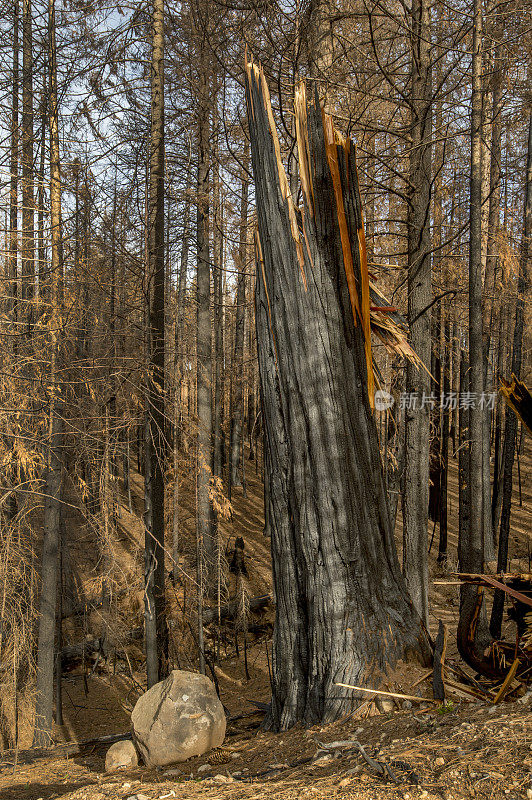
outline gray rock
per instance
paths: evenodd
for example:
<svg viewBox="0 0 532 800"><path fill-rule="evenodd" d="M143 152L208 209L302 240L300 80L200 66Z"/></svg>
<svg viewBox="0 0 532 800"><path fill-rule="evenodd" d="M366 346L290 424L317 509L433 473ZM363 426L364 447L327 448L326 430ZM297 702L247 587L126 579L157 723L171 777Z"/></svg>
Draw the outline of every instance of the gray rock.
<svg viewBox="0 0 532 800"><path fill-rule="evenodd" d="M131 714L134 738L147 766L164 766L201 755L213 748L221 746L225 737L226 721L223 707L217 696L213 683L204 675L174 669L167 679L155 685L139 698Z"/></svg>
<svg viewBox="0 0 532 800"><path fill-rule="evenodd" d="M133 768L138 765L138 756L134 744L130 739L113 743L107 752L105 762L105 771L112 772L120 769Z"/></svg>
<svg viewBox="0 0 532 800"><path fill-rule="evenodd" d="M220 774L216 774L212 779L214 782L219 783L230 783L235 782L233 778L230 774L226 775Z"/></svg>

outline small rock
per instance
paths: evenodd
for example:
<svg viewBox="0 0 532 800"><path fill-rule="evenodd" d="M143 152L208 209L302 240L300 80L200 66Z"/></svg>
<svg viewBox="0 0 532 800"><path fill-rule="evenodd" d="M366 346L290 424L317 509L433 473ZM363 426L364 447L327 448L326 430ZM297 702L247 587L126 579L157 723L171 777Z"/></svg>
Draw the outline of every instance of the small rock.
<svg viewBox="0 0 532 800"><path fill-rule="evenodd" d="M413 705L411 701L407 700L406 700L402 702L402 706L403 710L408 710L412 709Z"/></svg>
<svg viewBox="0 0 532 800"><path fill-rule="evenodd" d="M351 782L349 778L344 778L338 783L339 788L344 788L350 785Z"/></svg>
<svg viewBox="0 0 532 800"><path fill-rule="evenodd" d="M444 758L440 756L441 757L437 757L434 761L434 765L437 767L439 767L444 766L445 762Z"/></svg>
<svg viewBox="0 0 532 800"><path fill-rule="evenodd" d="M179 777L183 774L180 770L176 769L172 769L164 772L163 775L165 777Z"/></svg>
<svg viewBox="0 0 532 800"><path fill-rule="evenodd" d="M532 800L532 789L528 788L526 793L528 800Z"/></svg>
<svg viewBox="0 0 532 800"><path fill-rule="evenodd" d="M134 744L130 739L113 743L107 752L105 762L105 771L110 772L117 770L136 767L138 764L138 756Z"/></svg>
<svg viewBox="0 0 532 800"><path fill-rule="evenodd" d="M524 704L528 704L532 699L532 690L528 690L522 697L518 698L517 702L524 705Z"/></svg>
<svg viewBox="0 0 532 800"><path fill-rule="evenodd" d="M346 770L346 774L349 775L357 774L361 772L362 770L362 766L360 765L356 765L355 767L348 770Z"/></svg>
<svg viewBox="0 0 532 800"><path fill-rule="evenodd" d="M235 751L231 754L231 758L234 759L238 759L241 755L241 753L237 751Z"/></svg>
<svg viewBox="0 0 532 800"><path fill-rule="evenodd" d="M392 712L395 708L395 703L390 699L381 699L379 704L382 710L382 713L388 713Z"/></svg>
<svg viewBox="0 0 532 800"><path fill-rule="evenodd" d="M209 771L211 769L211 765L207 763L208 764L202 764L202 765L198 767L198 773L203 772Z"/></svg>
<svg viewBox="0 0 532 800"><path fill-rule="evenodd" d="M314 759L312 763L317 764L324 764L329 763L332 759L333 758L330 754L326 754L318 757Z"/></svg>
<svg viewBox="0 0 532 800"><path fill-rule="evenodd" d="M356 735L358 735L364 732L364 728L362 727L358 727L355 732Z"/></svg>
<svg viewBox="0 0 532 800"><path fill-rule="evenodd" d="M424 790L420 793L420 798L427 798L428 796L428 791Z"/></svg>
<svg viewBox="0 0 532 800"><path fill-rule="evenodd" d="M227 783L231 783L235 781L234 780L232 776L228 775L219 774L214 776L212 780L217 783L223 784Z"/></svg>

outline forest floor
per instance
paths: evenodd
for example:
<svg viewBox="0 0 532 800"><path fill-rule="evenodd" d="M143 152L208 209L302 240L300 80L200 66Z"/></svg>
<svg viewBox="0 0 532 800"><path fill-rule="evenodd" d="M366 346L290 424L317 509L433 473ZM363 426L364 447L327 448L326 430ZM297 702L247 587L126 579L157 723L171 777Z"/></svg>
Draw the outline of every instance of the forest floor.
<svg viewBox="0 0 532 800"><path fill-rule="evenodd" d="M251 616L256 631L248 649L250 680L245 679L242 651L236 658L231 624L225 625L217 671L222 700L229 714L226 743L215 759L209 754L158 772L143 768L112 774L104 773L105 745L96 745L69 759L56 750L30 763L22 754L16 766L12 757L0 761L0 800L149 800L201 798L216 800L295 799L357 798L373 800L384 798L459 800L466 798L532 798L532 693L513 703L492 704L451 695L444 711L422 702L378 710L371 701L351 718L328 726L306 729L299 727L278 735L260 731L261 713L252 702L268 702L270 693L267 643L271 637L272 607ZM114 664L100 671L74 670L63 678L64 727L55 731L56 742L81 741L129 731L129 712L143 689L142 654L131 649L127 666ZM239 488L233 491L233 519L222 523L223 541L243 536L252 596L271 592L269 541L263 534L262 486L252 464L247 465L247 498ZM432 634L441 619L449 628L448 660L460 662L454 642L458 613L458 587L450 577L456 563L458 497L456 463L451 461L449 496L449 565L445 573L436 564L438 529L430 556ZM142 558L141 485L138 475L133 488L133 514L129 513L122 498L115 555L122 568L128 589L121 625L139 623L141 605L135 606L133 589ZM510 547L511 569L529 571L532 500L532 447L529 439L520 464L522 502L520 506L516 478ZM73 512L67 523L70 560L77 586L90 595L92 585L97 586L97 550L91 529ZM401 664L389 680L391 690L431 698L430 684L420 666ZM196 669L186 629L176 643L182 669ZM184 527L192 534L194 497L185 490L181 495ZM65 626L66 640L79 641L79 630L74 623ZM187 601L185 593L176 598L176 617ZM386 777L377 774L378 764L391 768ZM507 637L513 637L512 626L507 622ZM356 742L373 763L366 761ZM84 620L84 634L92 625ZM401 527L399 519L397 533L400 543Z"/></svg>

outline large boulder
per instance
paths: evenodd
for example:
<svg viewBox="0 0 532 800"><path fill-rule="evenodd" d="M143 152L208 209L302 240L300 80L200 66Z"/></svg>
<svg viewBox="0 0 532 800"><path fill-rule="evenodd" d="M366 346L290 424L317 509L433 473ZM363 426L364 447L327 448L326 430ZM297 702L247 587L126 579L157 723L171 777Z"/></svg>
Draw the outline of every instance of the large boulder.
<svg viewBox="0 0 532 800"><path fill-rule="evenodd" d="M138 759L135 747L131 740L125 740L114 743L107 752L105 762L105 768L107 772L112 772L119 769L133 768L138 765Z"/></svg>
<svg viewBox="0 0 532 800"><path fill-rule="evenodd" d="M174 669L167 679L156 684L138 699L132 713L133 734L138 748L148 766L160 766L183 761L206 752L222 744L225 736L226 724L224 709L216 693L213 683L204 675Z"/></svg>

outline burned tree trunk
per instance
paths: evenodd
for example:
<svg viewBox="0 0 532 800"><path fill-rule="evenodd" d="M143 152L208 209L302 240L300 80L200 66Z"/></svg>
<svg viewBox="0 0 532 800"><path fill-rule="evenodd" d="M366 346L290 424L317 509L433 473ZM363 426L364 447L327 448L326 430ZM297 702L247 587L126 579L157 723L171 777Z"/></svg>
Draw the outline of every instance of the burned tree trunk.
<svg viewBox="0 0 532 800"><path fill-rule="evenodd" d="M265 439L268 498L276 608L273 661L273 697L266 725L273 730L285 729L300 721L309 724L334 720L360 703L362 696L337 686L337 682L376 685L388 666L411 653L430 660L430 641L408 594L397 559L383 477L376 426L371 405L372 391L369 284L354 148L337 133L317 102L307 107L303 85L296 94L296 122L303 209L295 208L283 166L265 79L256 65L247 64L247 102L258 217L256 318Z"/></svg>

